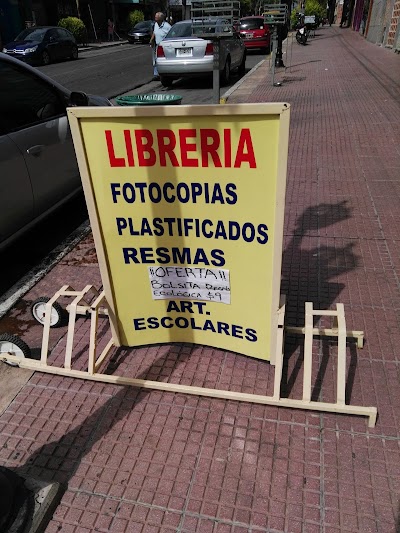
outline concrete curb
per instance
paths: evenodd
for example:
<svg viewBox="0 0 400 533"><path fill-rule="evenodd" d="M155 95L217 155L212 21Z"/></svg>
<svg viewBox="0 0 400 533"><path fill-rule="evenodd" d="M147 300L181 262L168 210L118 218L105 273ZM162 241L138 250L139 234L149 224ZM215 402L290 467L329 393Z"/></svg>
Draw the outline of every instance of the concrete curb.
<svg viewBox="0 0 400 533"><path fill-rule="evenodd" d="M220 104L226 104L228 99L249 77L262 65L263 65L266 60L265 58L258 63L244 76L235 84L227 91L220 97Z"/></svg>
<svg viewBox="0 0 400 533"><path fill-rule="evenodd" d="M78 46L78 48L79 52L83 52L96 49L100 49L105 48L118 46L124 44L129 44L128 40L122 40L118 41L107 42L97 43L90 43L86 46Z"/></svg>
<svg viewBox="0 0 400 533"><path fill-rule="evenodd" d="M51 517L61 498L64 491L59 483L50 483L30 478L25 479L25 487L33 494L34 504L34 508L31 526L26 533L39 533L44 531Z"/></svg>

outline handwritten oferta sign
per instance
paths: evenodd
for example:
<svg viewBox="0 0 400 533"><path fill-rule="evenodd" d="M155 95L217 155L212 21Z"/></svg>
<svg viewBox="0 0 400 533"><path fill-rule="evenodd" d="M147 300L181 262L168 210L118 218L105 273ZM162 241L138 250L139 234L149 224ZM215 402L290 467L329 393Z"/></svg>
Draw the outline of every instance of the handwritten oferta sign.
<svg viewBox="0 0 400 533"><path fill-rule="evenodd" d="M277 314L279 302L289 121L289 106L285 104L244 104L232 106L190 106L98 108L70 108L68 113L88 207L106 296L115 316L115 344L134 346L157 343L186 342L208 345L268 360L276 347Z"/></svg>

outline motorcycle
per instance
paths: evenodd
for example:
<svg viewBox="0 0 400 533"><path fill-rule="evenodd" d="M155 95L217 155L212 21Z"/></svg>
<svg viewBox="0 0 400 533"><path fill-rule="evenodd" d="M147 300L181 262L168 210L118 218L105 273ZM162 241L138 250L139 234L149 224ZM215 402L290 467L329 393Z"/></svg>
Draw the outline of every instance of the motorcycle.
<svg viewBox="0 0 400 533"><path fill-rule="evenodd" d="M296 35L296 39L297 43L302 45L306 45L309 33L307 28L305 24L304 14L303 13L299 13L297 14Z"/></svg>

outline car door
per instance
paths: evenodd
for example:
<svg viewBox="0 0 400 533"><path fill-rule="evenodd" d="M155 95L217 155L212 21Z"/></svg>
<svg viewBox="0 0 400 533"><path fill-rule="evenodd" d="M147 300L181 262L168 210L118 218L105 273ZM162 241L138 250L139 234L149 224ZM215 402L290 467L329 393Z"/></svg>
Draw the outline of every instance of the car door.
<svg viewBox="0 0 400 533"><path fill-rule="evenodd" d="M231 34L233 33L230 37L226 39L226 43L229 49L231 57L231 67L236 68L240 64L242 56L241 49L241 42L239 42L240 37L238 35L236 31L234 31L232 25L231 27L228 22L225 26L229 28Z"/></svg>
<svg viewBox="0 0 400 533"><path fill-rule="evenodd" d="M4 133L7 131L6 124L12 128L12 116L9 120L2 120L0 124L0 196L1 200L0 219L0 248L5 241L20 230L32 220L34 215L33 200L33 194L30 179L22 153L12 140ZM0 113L3 119L7 117L4 111L0 101ZM1 97L2 91L0 86L0 95Z"/></svg>
<svg viewBox="0 0 400 533"><path fill-rule="evenodd" d="M58 60L62 58L62 48L63 46L58 37L57 31L58 30L54 28L47 31L45 38L46 44L47 49L52 60Z"/></svg>
<svg viewBox="0 0 400 533"><path fill-rule="evenodd" d="M1 105L11 113L15 113L14 128L8 132L9 138L19 149L23 157L30 179L34 203L33 207L34 217L39 216L70 196L80 188L81 183L67 118L65 100L66 96L48 82L32 72L13 64L6 64L3 68L1 87L2 99Z"/></svg>
<svg viewBox="0 0 400 533"><path fill-rule="evenodd" d="M66 31L62 29L58 28L55 30L57 34L58 47L59 51L59 58L62 59L68 58L71 54L71 44L72 44Z"/></svg>

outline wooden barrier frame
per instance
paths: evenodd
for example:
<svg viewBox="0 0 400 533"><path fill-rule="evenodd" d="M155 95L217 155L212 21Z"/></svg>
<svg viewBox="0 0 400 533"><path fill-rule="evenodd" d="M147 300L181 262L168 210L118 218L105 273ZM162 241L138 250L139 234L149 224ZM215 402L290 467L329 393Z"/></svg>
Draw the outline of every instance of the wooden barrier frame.
<svg viewBox="0 0 400 533"><path fill-rule="evenodd" d="M93 286L88 285L81 291L75 291L69 286L65 284L46 304L41 357L40 361L20 358L11 354L1 355L1 360L15 364L23 368L70 377L123 385L130 385L138 387L214 398L247 402L282 407L365 416L369 417L368 427L375 427L378 408L347 405L345 401L346 366L346 337L356 338L358 347L362 347L363 339L363 331L347 331L343 303L336 304L336 310L315 310L311 301L305 303L305 327L284 327L285 307L285 298L281 294L280 305L277 315L277 348L275 357L271 358L271 364L275 366L274 391L272 396L267 396L168 383L148 380L101 374L99 370L110 350L116 346L112 336L99 356L97 356L97 332L99 313L108 316L112 332L115 326L114 318L106 300L104 290L100 294ZM337 382L336 403L311 401L312 351L313 338L320 335L338 337L337 370ZM303 395L302 399L281 398L280 392L283 364L284 331L294 334L304 334L304 362ZM69 314L65 359L63 367L48 365L48 353L51 311L52 304L61 297L74 297L73 302L67 307ZM91 320L87 370L82 371L71 368L75 322L78 315L90 315ZM334 321L332 329L314 328L313 323L314 316L332 316ZM86 301L91 292L95 300L89 305Z"/></svg>

